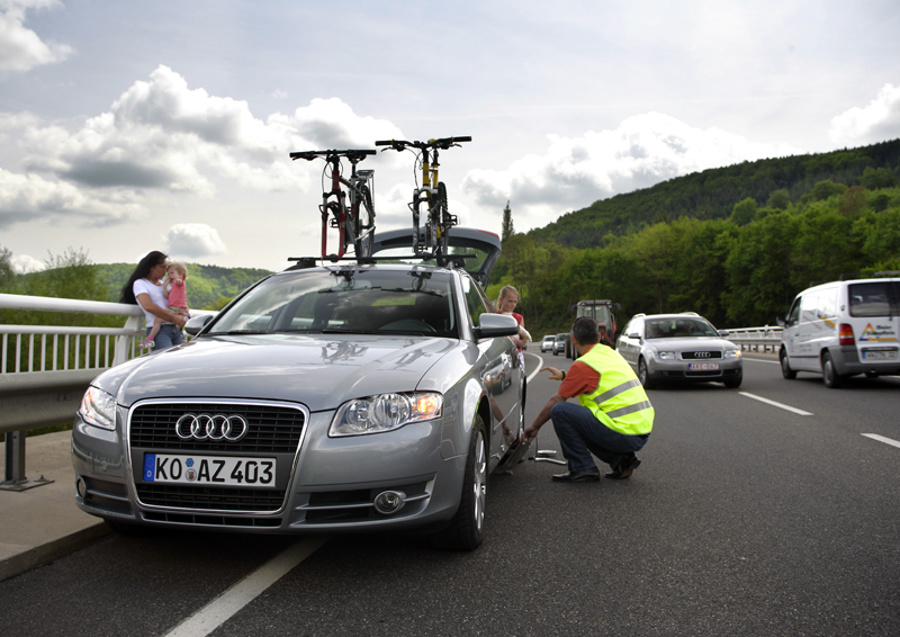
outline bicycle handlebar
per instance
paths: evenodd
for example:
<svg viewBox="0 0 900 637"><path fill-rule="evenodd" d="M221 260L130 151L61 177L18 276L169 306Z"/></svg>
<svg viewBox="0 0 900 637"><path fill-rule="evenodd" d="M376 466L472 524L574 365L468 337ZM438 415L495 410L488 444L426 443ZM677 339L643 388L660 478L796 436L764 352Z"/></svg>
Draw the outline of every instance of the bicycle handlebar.
<svg viewBox="0 0 900 637"><path fill-rule="evenodd" d="M431 139L426 142L418 141L396 140L380 140L375 142L375 146L388 146L392 149L399 151L403 150L407 147L412 147L420 149L428 149L435 148L445 150L450 148L451 146L458 145L462 142L468 142L472 141L472 136L460 136L456 137L451 137Z"/></svg>
<svg viewBox="0 0 900 637"><path fill-rule="evenodd" d="M307 151L291 152L290 156L292 160L303 159L310 161L318 157L322 157L327 158L345 156L353 162L364 160L366 156L377 154L377 150L373 149L352 149L350 150L325 150Z"/></svg>

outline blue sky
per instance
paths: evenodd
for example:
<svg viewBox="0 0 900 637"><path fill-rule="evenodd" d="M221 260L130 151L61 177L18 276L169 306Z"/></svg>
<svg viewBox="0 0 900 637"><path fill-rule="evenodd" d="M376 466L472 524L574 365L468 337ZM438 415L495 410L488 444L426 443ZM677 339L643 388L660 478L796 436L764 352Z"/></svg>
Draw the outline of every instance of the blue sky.
<svg viewBox="0 0 900 637"><path fill-rule="evenodd" d="M509 200L517 231L544 226L560 215L602 199L688 173L747 160L851 147L900 137L900 4L895 1L696 0L611 2L457 1L240 1L0 0L0 248L9 249L19 269L33 269L70 248L83 251L96 263L132 262L156 248L180 260L229 266L284 268L288 257L317 253L321 167L288 160L289 151L339 147L371 147L375 139L471 135L474 142L442 154L442 176L448 187L451 209L464 224L500 232L503 208ZM379 153L364 165L374 170L379 228L406 226L413 179L412 154Z"/></svg>

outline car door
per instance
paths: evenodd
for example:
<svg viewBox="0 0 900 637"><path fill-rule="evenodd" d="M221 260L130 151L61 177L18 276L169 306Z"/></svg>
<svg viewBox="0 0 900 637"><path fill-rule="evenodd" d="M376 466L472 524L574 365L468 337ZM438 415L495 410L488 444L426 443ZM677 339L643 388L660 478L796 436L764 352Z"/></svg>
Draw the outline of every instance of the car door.
<svg viewBox="0 0 900 637"><path fill-rule="evenodd" d="M504 456L513 442L520 437L520 415L522 407L520 391L524 377L521 359L516 346L509 337L480 339L476 344L479 354L473 370L481 378L488 395L492 417L490 425L492 429L490 437L491 441L490 455L498 459ZM459 273L466 300L466 308L473 327L478 325L481 315L493 313L491 307L479 285L467 273Z"/></svg>

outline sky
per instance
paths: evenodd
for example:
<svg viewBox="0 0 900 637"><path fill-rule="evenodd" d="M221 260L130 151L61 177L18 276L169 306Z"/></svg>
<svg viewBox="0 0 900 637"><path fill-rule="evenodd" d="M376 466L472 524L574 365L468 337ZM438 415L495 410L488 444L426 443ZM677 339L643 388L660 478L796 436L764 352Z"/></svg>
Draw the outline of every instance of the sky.
<svg viewBox="0 0 900 637"><path fill-rule="evenodd" d="M509 203L516 232L542 227L593 202L693 172L753 160L860 146L900 137L900 4L895 0L639 0L590 2L569 0L338 1L283 0L0 0L0 243L20 272L41 269L54 257L75 250L96 263L135 262L152 249L190 263L281 270L290 258L319 254L322 162L290 161L290 151L336 148L374 148L374 141L470 135L474 141L441 153L441 177L447 186L450 209L462 224L501 233L503 208ZM360 166L375 170L376 222L381 231L408 226L415 177L412 153L379 152Z"/></svg>

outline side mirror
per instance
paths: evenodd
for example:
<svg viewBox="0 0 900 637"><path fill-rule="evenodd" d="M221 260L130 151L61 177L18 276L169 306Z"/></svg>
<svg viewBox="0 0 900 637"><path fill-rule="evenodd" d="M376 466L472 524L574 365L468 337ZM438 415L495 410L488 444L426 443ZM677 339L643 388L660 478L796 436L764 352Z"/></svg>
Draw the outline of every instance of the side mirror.
<svg viewBox="0 0 900 637"><path fill-rule="evenodd" d="M476 340L507 336L513 336L519 333L519 327L518 323L514 317L507 315L484 313L479 318L479 324L474 330Z"/></svg>
<svg viewBox="0 0 900 637"><path fill-rule="evenodd" d="M206 315L197 316L190 318L184 328L185 332L192 336L196 336L213 318L214 314L204 314Z"/></svg>

